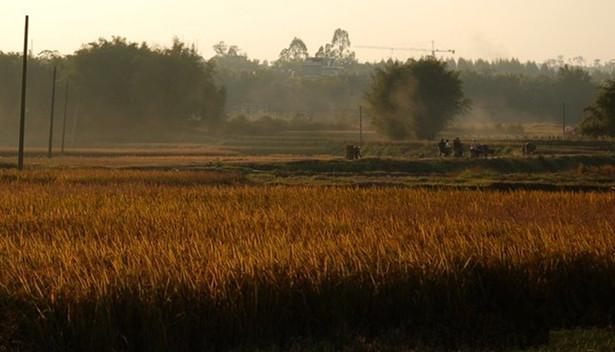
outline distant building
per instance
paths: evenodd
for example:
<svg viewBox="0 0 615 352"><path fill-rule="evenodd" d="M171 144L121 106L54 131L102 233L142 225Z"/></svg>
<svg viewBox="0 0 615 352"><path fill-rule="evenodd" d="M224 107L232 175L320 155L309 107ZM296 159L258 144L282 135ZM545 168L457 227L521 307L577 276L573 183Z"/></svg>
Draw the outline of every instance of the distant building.
<svg viewBox="0 0 615 352"><path fill-rule="evenodd" d="M343 67L336 64L335 60L330 58L326 58L310 57L305 60L303 64L303 74L307 76L336 76L340 75L343 71Z"/></svg>

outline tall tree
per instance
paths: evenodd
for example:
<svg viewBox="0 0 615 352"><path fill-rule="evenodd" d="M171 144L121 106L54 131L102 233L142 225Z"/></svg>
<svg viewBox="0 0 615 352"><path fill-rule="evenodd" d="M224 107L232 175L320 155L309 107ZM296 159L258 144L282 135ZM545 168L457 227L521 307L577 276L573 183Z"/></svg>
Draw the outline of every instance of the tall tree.
<svg viewBox="0 0 615 352"><path fill-rule="evenodd" d="M299 38L295 37L291 42L288 48L282 50L279 56L279 60L283 62L301 62L309 57L308 49L304 42Z"/></svg>
<svg viewBox="0 0 615 352"><path fill-rule="evenodd" d="M213 45L214 52L216 53L216 57L217 56L223 57L221 56L226 56L228 51L228 45L223 41L221 41Z"/></svg>
<svg viewBox="0 0 615 352"><path fill-rule="evenodd" d="M202 59L195 50L176 39L170 48L152 49L145 44L132 43L123 38L115 37L110 40L100 39L85 46L69 58L74 74L73 80L76 88L76 100L80 101L80 112L83 118L81 127L99 135L119 135L124 134L135 135L140 131L146 130L150 133L163 132L189 127L196 122L214 124L223 117L224 99L224 90L216 86L213 80L213 66Z"/></svg>
<svg viewBox="0 0 615 352"><path fill-rule="evenodd" d="M350 50L351 44L348 32L339 28L335 30L333 38L331 42L331 47L332 53L335 59L342 63L346 64L355 61L355 53Z"/></svg>
<svg viewBox="0 0 615 352"><path fill-rule="evenodd" d="M355 52L351 50L351 42L347 31L339 28L335 30L331 43L328 43L320 47L315 56L318 58L323 58L330 59L341 65L346 65L356 63L356 56Z"/></svg>
<svg viewBox="0 0 615 352"><path fill-rule="evenodd" d="M592 82L591 77L587 71L579 67L572 67L565 65L559 69L556 77L555 86L553 91L556 95L556 99L560 100L554 105L560 106L562 101L566 104L570 120L576 123L583 117L585 107L591 102L595 94L596 89L596 85Z"/></svg>
<svg viewBox="0 0 615 352"><path fill-rule="evenodd" d="M432 139L457 115L463 112L469 106L469 102L464 97L461 81L457 72L447 69L446 63L431 59L424 59L417 61L411 60L404 64L396 62L385 67L377 69L366 97L373 115L373 124L377 130L392 139L398 140L414 137L421 139Z"/></svg>
<svg viewBox="0 0 615 352"><path fill-rule="evenodd" d="M606 136L615 137L615 80L609 80L600 87L600 91L593 104L585 109L586 114L580 125L581 133L592 136Z"/></svg>

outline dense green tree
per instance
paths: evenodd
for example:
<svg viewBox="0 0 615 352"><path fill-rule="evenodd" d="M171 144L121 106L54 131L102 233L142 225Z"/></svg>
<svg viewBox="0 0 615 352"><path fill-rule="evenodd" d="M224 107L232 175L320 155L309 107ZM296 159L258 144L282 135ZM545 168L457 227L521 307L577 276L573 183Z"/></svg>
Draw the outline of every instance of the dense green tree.
<svg viewBox="0 0 615 352"><path fill-rule="evenodd" d="M553 86L554 100L553 109L565 102L570 120L576 123L580 121L583 116L585 108L592 100L595 95L597 86L591 79L589 72L579 67L573 67L566 65L559 69ZM578 57L575 62L582 62L582 58Z"/></svg>
<svg viewBox="0 0 615 352"><path fill-rule="evenodd" d="M73 116L72 112L78 110L74 121L68 124L68 135L75 131L77 139L90 140L94 137L105 140L121 138L125 140L138 136L150 137L188 128L217 125L224 117L225 91L214 83L214 64L205 61L191 48L178 40L174 41L171 47L154 49L145 44L132 43L123 38L115 37L110 40L102 39L89 43L70 56L62 56L50 50L29 58L27 114L27 128L28 142L47 135L50 106L51 78L54 65L59 69L56 109L60 107L64 97L66 81L71 80L71 98L69 118ZM0 119L3 127L0 131L0 136L7 140L15 135L18 119L21 66L21 55L0 53Z"/></svg>
<svg viewBox="0 0 615 352"><path fill-rule="evenodd" d="M581 120L580 129L581 133L591 136L606 136L615 137L615 81L609 80L600 87L600 91L593 104L585 109L586 114L582 121Z"/></svg>
<svg viewBox="0 0 615 352"><path fill-rule="evenodd" d="M373 77L373 81L367 93L366 97L373 114L373 125L381 132L393 139L404 139L412 136L421 139L432 139L457 115L463 112L469 104L464 97L461 80L458 73L447 68L446 63L432 59L425 59L417 61L412 60L404 64L396 63L377 70Z"/></svg>
<svg viewBox="0 0 615 352"><path fill-rule="evenodd" d="M224 91L215 86L213 79L213 66L202 59L193 48L189 48L179 40L175 40L170 48L153 49L144 44L131 43L122 38L116 37L111 40L100 39L85 46L68 59L74 71L73 79L81 106L82 127L94 130L99 134L135 133L146 128L151 133L184 128L199 123L214 124L223 117Z"/></svg>

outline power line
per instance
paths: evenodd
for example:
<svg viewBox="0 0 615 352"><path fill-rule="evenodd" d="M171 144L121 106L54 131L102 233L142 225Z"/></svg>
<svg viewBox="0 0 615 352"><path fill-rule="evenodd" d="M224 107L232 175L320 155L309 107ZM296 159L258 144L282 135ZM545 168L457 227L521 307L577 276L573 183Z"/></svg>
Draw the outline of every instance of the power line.
<svg viewBox="0 0 615 352"><path fill-rule="evenodd" d="M353 48L369 49L380 50L389 50L392 57L395 51L401 51L424 52L431 53L430 57L436 58L436 53L448 53L455 54L456 51L452 49L440 49L436 48L434 40L432 43L432 48L401 47L393 47L370 45L357 45Z"/></svg>

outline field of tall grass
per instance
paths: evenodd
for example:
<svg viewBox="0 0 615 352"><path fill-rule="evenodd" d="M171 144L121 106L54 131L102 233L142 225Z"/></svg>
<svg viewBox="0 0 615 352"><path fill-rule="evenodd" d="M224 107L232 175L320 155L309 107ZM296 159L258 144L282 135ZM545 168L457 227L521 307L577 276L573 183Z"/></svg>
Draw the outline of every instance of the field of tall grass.
<svg viewBox="0 0 615 352"><path fill-rule="evenodd" d="M413 341L449 348L464 346L518 346L544 342L550 329L610 326L615 320L615 193L500 192L314 187L243 186L236 178L213 173L184 173L98 170L54 172L0 173L0 349L109 351L114 350L217 350L234 347L278 344L282 346L299 338L335 340L348 336L374 337L393 330Z"/></svg>

